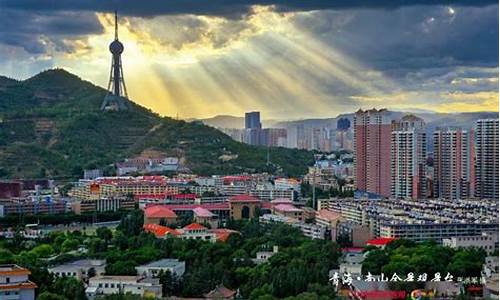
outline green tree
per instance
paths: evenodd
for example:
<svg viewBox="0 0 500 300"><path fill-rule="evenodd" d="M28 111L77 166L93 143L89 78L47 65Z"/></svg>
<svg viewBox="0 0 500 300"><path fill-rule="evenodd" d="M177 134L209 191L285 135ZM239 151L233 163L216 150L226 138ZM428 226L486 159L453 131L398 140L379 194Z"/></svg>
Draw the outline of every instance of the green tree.
<svg viewBox="0 0 500 300"><path fill-rule="evenodd" d="M86 300L85 288L82 282L72 277L63 277L55 280L55 281L51 288L52 292L60 294L68 299L77 300Z"/></svg>
<svg viewBox="0 0 500 300"><path fill-rule="evenodd" d="M48 292L47 291L38 295L37 300L68 300L68 299L60 295L54 293Z"/></svg>
<svg viewBox="0 0 500 300"><path fill-rule="evenodd" d="M112 239L113 235L112 231L108 228L106 227L98 227L96 231L97 236L107 242L107 243Z"/></svg>
<svg viewBox="0 0 500 300"><path fill-rule="evenodd" d="M62 243L61 247L61 251L64 252L68 252L77 249L80 243L79 242L77 239L69 238Z"/></svg>

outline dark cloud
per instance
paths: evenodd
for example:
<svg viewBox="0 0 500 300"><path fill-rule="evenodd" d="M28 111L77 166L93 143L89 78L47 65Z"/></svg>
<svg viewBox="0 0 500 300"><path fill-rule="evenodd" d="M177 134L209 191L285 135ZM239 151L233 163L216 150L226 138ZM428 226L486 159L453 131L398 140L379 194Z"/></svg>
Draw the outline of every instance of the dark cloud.
<svg viewBox="0 0 500 300"><path fill-rule="evenodd" d="M102 33L103 29L95 14L88 12L62 11L46 11L40 12L11 9L2 9L0 4L0 43L8 45L21 47L28 52L34 54L41 54L46 52L50 46L58 51L65 52L71 52L72 48L70 44L65 44L62 40L77 38L92 33Z"/></svg>
<svg viewBox="0 0 500 300"><path fill-rule="evenodd" d="M192 14L226 16L236 16L250 13L252 5L275 5L278 11L302 11L330 9L371 8L391 9L404 6L419 5L452 5L479 6L498 3L498 1L490 0L378 0L280 0L172 0L168 1L160 0L139 1L135 0L74 0L70 1L54 0L0 0L0 7L16 9L39 11L59 11L63 10L70 11L111 12L117 9L124 15L146 17L170 14Z"/></svg>
<svg viewBox="0 0 500 300"><path fill-rule="evenodd" d="M309 15L298 15L293 22L302 30L309 31L314 36L320 38L326 45L331 45L368 66L383 71L387 75L398 79L409 73L423 69L431 69L464 66L498 67L499 38L498 29L498 4L484 7L474 7L422 6L401 8L395 11L375 10L323 11Z"/></svg>

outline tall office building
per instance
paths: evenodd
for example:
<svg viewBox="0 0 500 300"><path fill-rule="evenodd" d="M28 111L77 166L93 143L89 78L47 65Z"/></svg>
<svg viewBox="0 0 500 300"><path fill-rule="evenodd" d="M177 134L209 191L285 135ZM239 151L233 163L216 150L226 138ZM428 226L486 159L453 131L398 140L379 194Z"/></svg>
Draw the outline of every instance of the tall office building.
<svg viewBox="0 0 500 300"><path fill-rule="evenodd" d="M245 113L245 129L261 129L262 127L262 125L260 119L260 112L249 112Z"/></svg>
<svg viewBox="0 0 500 300"><path fill-rule="evenodd" d="M349 119L345 118L341 118L337 120L337 130L347 130L351 127L351 123Z"/></svg>
<svg viewBox="0 0 500 300"><path fill-rule="evenodd" d="M260 145L261 143L261 134L262 126L260 120L260 112L247 112L249 113L245 113L245 141L247 144L254 145Z"/></svg>
<svg viewBox="0 0 500 300"><path fill-rule="evenodd" d="M354 154L355 176L355 182L357 190L378 194L388 198L391 194L391 163L390 159L391 153L391 120L390 113L385 109L379 110L375 109L364 111L360 109L355 113L354 120Z"/></svg>
<svg viewBox="0 0 500 300"><path fill-rule="evenodd" d="M476 122L476 157L475 180L475 196L482 199L486 198L497 199L499 196L499 119L483 119Z"/></svg>
<svg viewBox="0 0 500 300"><path fill-rule="evenodd" d="M420 199L426 197L427 184L425 175L426 157L426 143L425 124L423 120L413 115L406 115L399 121L393 123L391 147L391 193L392 197L402 199Z"/></svg>
<svg viewBox="0 0 500 300"><path fill-rule="evenodd" d="M433 195L435 198L456 199L465 199L471 197L473 193L474 158L473 139L473 133L459 128L440 128L435 131L433 135L434 159L434 170L433 185L434 191Z"/></svg>

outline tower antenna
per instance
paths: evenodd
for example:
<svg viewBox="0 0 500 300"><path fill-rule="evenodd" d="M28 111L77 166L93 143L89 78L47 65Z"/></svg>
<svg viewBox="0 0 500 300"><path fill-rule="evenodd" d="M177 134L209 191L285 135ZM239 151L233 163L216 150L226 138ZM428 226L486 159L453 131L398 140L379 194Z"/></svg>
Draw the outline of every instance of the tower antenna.
<svg viewBox="0 0 500 300"><path fill-rule="evenodd" d="M118 40L118 23L117 10L115 10L115 40Z"/></svg>

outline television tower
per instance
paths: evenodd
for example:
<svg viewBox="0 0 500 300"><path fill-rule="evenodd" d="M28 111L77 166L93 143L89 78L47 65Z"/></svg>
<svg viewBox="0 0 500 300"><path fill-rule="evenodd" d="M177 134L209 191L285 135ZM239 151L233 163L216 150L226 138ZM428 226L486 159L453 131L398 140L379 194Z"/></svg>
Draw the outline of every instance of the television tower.
<svg viewBox="0 0 500 300"><path fill-rule="evenodd" d="M118 38L118 20L117 13L115 10L115 40L109 44L109 49L112 54L112 61L108 86L108 93L105 97L100 110L106 110L119 111L128 109L128 96L124 79L122 66L121 55L125 48Z"/></svg>

